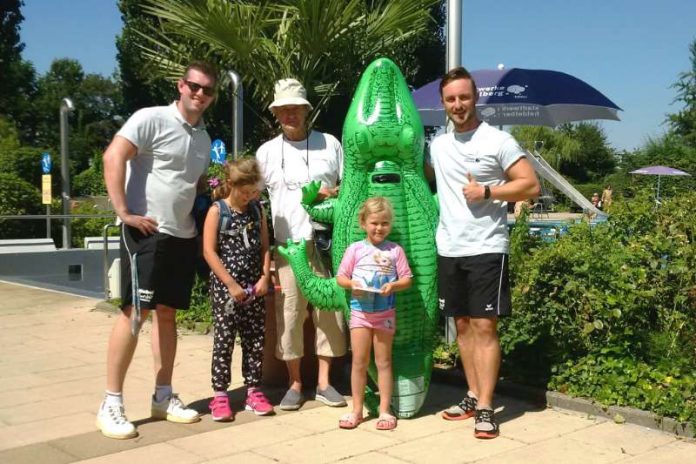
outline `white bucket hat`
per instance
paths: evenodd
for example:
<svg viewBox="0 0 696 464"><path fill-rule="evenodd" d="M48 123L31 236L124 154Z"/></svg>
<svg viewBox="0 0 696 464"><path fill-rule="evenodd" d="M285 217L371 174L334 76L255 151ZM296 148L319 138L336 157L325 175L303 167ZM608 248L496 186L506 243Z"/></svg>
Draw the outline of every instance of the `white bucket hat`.
<svg viewBox="0 0 696 464"><path fill-rule="evenodd" d="M306 90L298 80L289 78L287 79L282 79L276 82L274 90L274 101L270 104L269 109L276 107L291 105L307 105L311 111L312 106L306 98L307 94Z"/></svg>

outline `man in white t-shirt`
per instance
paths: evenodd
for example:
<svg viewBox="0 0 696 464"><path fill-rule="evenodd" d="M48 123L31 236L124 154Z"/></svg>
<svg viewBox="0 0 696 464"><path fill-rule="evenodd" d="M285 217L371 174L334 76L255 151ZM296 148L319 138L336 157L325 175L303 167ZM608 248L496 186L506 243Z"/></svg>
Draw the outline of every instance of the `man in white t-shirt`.
<svg viewBox="0 0 696 464"><path fill-rule="evenodd" d="M141 323L153 311L152 344L156 381L151 410L152 417L179 423L191 423L201 420L197 411L187 408L172 390L172 378L176 349L176 309L188 309L194 277L197 248L195 223L191 213L198 185L208 166L211 141L201 117L214 99L217 74L208 63L193 62L187 68L182 78L177 83L180 99L168 106L144 108L133 114L116 135L103 155L105 183L114 209L122 224L121 251L121 283L122 307L109 340L107 356L107 377L105 397L97 416L97 426L105 436L118 439L137 437L136 427L125 417L122 394L125 377L136 347Z"/></svg>
<svg viewBox="0 0 696 464"><path fill-rule="evenodd" d="M454 132L441 131L434 139L430 147L430 155L436 181L440 211L440 217L436 235L438 255L440 308L445 316L454 317L457 330L457 340L469 390L463 401L442 412L447 420L461 420L475 416L475 437L480 438L495 438L498 434L498 426L493 414L493 392L496 384L500 362L500 349L497 333L497 319L511 313L508 265L507 202L537 197L541 189L533 168L512 136L478 120L475 106L479 94L471 75L463 68L454 68L444 76L440 85L441 98L446 112L454 127Z"/></svg>
<svg viewBox="0 0 696 464"><path fill-rule="evenodd" d="M306 98L306 89L296 79L281 79L275 85L274 101L269 107L278 121L282 131L280 135L262 145L257 151L256 155L270 199L274 233L276 244L285 244L288 240L299 241L304 238L307 242L307 253L315 272L321 272L320 259L312 242L312 226L309 216L301 205L302 187L312 181L321 181L320 199L337 195L343 164L343 152L339 141L331 135L308 129L307 118L312 106ZM304 354L303 337L303 324L308 315L308 303L297 286L293 272L288 262L281 255L275 255L275 262L284 299L283 304L276 312L277 332L276 357L286 362L289 375L289 388L279 406L282 410L298 410L303 402L300 362ZM346 406L345 399L328 383L332 358L343 356L347 350L345 328L341 311L314 311L312 316L316 331L315 349L318 360L318 381L315 398L330 406Z"/></svg>

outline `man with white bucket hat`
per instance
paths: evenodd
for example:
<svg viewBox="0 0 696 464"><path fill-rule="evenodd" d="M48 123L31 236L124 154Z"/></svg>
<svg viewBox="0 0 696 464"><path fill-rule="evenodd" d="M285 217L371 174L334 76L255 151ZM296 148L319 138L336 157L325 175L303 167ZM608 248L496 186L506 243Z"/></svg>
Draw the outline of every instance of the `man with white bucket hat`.
<svg viewBox="0 0 696 464"><path fill-rule="evenodd" d="M280 125L282 133L262 145L257 151L256 155L270 199L275 240L277 244L285 244L288 240L299 241L304 238L308 243L307 250L312 265L317 273L323 271L313 243L312 225L309 216L301 205L302 187L312 181L321 181L320 199L337 195L339 182L343 167L343 152L339 141L334 136L309 129L307 119L312 106L307 99L306 90L298 80L290 78L277 81L275 85L274 100L269 107ZM279 406L282 410L298 410L303 402L300 362L304 354L303 337L303 324L308 315L308 303L297 286L293 272L288 263L282 256L276 255L275 261L284 300L282 306L276 309L277 334L276 357L286 362L289 376L289 388ZM341 311L314 311L312 317L316 331L315 349L318 360L318 382L316 390L316 399L330 406L346 406L345 399L328 383L332 358L346 354L346 333Z"/></svg>

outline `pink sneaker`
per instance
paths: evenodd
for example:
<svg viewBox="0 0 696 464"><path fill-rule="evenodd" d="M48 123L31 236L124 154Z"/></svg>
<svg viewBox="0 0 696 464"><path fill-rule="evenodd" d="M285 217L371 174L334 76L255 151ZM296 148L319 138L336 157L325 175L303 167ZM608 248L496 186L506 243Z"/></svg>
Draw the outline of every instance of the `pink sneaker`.
<svg viewBox="0 0 696 464"><path fill-rule="evenodd" d="M212 400L209 405L211 411L212 419L215 421L232 421L234 418L234 414L230 407L229 402L228 396L215 396Z"/></svg>
<svg viewBox="0 0 696 464"><path fill-rule="evenodd" d="M272 414L274 409L270 402L263 392L257 389L249 388L245 405L245 410L254 412L255 414L260 416Z"/></svg>

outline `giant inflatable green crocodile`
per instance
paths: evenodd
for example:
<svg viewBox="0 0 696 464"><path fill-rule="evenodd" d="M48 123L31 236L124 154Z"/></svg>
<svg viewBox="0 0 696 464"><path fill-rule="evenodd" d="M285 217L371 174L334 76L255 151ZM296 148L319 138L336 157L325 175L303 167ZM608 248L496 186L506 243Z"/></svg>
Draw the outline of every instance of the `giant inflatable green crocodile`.
<svg viewBox="0 0 696 464"><path fill-rule="evenodd" d="M364 231L360 229L357 216L360 206L368 197L383 196L393 203L395 214L390 239L403 247L414 275L413 287L396 295L397 328L393 348L394 389L391 408L398 417L406 418L415 415L423 404L430 382L432 366L432 351L438 314L437 309L435 228L437 224L437 206L423 175L423 126L402 73L390 59L382 58L371 63L361 78L346 117L343 130L344 172L339 197L314 204L319 185L314 182L303 189L303 204L314 221L333 224L332 265L336 270L348 245L365 237ZM335 279L320 278L313 273L308 265L305 244L301 243L279 247L279 251L290 262L302 292L314 307L323 310L343 310L348 321L350 316L346 291L338 286ZM373 392L368 388L365 402L371 413L375 412L377 402ZM376 381L376 370L372 364L369 377Z"/></svg>

